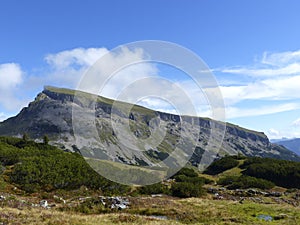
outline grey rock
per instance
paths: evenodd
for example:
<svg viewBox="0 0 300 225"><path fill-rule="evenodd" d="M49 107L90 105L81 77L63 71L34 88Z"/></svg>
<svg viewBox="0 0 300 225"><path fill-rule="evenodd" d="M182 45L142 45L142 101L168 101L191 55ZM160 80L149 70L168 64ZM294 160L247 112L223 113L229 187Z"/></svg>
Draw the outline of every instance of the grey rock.
<svg viewBox="0 0 300 225"><path fill-rule="evenodd" d="M226 122L224 140L220 144L224 123L205 118L182 116L151 110L140 106L134 106L127 117L121 110L113 110L113 100L84 93L79 97L74 97L75 91L67 89L61 89L47 86L27 107L23 108L19 114L0 123L0 135L19 136L26 133L33 139L41 140L44 135L48 135L51 143L67 151L79 151L83 156L109 160L134 165L152 166L167 158L171 160L162 163L168 166L173 163L181 164L180 158L187 158L192 165L198 167L202 164L207 165L215 158L225 154L236 154L240 153L249 156L268 157L300 161L300 157L283 147L276 144L272 144L264 133L249 130ZM122 128L120 134L113 129L112 122L123 128L129 122L128 130ZM72 109L78 117L75 125L72 119ZM80 138L74 136L74 129L80 129ZM133 107L127 103L120 103L122 107ZM191 152L186 151L195 145L197 147ZM179 149L177 155L172 154L175 148ZM90 130L96 126L97 135ZM139 146L138 151L132 150L133 146ZM212 128L214 128L214 136L210 136ZM161 145L156 146L157 141L161 141Z"/></svg>

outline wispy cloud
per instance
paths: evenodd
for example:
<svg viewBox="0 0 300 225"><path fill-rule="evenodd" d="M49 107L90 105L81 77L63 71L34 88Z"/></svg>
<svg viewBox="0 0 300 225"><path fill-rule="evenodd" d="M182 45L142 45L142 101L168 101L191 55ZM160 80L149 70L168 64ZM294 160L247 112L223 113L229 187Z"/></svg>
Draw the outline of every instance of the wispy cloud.
<svg viewBox="0 0 300 225"><path fill-rule="evenodd" d="M280 139L284 138L291 139L296 138L300 136L300 133L298 129L298 131L293 129L283 130L279 130L272 128L271 128L266 132L269 138L272 139Z"/></svg>
<svg viewBox="0 0 300 225"><path fill-rule="evenodd" d="M265 64L278 67L279 66L296 63L299 63L300 59L300 50L296 50L298 51L290 51L275 53L264 52L261 62L263 64Z"/></svg>
<svg viewBox="0 0 300 225"><path fill-rule="evenodd" d="M292 51L287 52L275 53L271 53L265 52L258 63L255 63L255 65L249 66L238 66L226 68L214 69L223 73L227 73L241 75L249 76L257 78L266 77L281 76L296 75L300 73L300 50L292 52Z"/></svg>
<svg viewBox="0 0 300 225"><path fill-rule="evenodd" d="M284 104L281 104L269 106L256 106L258 107L253 106L252 108L240 107L226 107L226 114L228 119L234 118L247 117L257 116L266 115L283 112L299 109L300 109L300 105L295 103L288 103Z"/></svg>
<svg viewBox="0 0 300 225"><path fill-rule="evenodd" d="M227 105L231 105L245 100L268 100L272 101L281 100L291 100L300 99L299 91L300 89L300 75L289 77L277 77L260 80L254 80L250 83L246 85L238 86L234 85L222 86L220 88L222 92L225 101Z"/></svg>
<svg viewBox="0 0 300 225"><path fill-rule="evenodd" d="M232 117L238 116L237 115L236 111L229 108L236 109L239 107L234 107L238 102L241 106L244 100L268 101L276 103L276 101L287 101L285 105L278 105L277 107L279 111L298 109L298 107L280 107L284 106L292 105L295 101L300 100L300 96L299 92L300 88L300 51L276 53L264 53L259 62L253 62L253 66L241 66L232 68L214 69L220 73L225 73L234 74L232 77L232 85L228 79L226 86L221 86L220 88L223 94L225 102L227 106L227 116ZM255 111L251 114L267 114L278 111L274 109L266 110L257 109L257 113ZM247 79L249 82L242 85L236 85L236 80L238 79L242 80L246 77L250 77L252 79ZM244 115L244 113L240 113L239 116ZM248 113L245 114L247 117Z"/></svg>
<svg viewBox="0 0 300 225"><path fill-rule="evenodd" d="M271 65L272 68L247 68L239 67L222 69L221 72L226 73L236 74L240 74L255 77L267 77L283 75L292 75L299 74L300 72L300 63L294 63L284 66L277 66L274 68L273 66L275 65Z"/></svg>
<svg viewBox="0 0 300 225"><path fill-rule="evenodd" d="M300 94L299 95L300 85L300 50L292 51L272 53L268 52L263 53L260 60L254 60L252 65L244 66L237 66L215 69L216 73L226 76L226 84L220 87L223 94L226 105L226 112L227 118L233 118L267 115L292 111L299 110ZM292 138L300 135L299 129L300 123L300 119L293 121L293 125L286 122L284 129L282 120L280 129L269 128L269 131L265 130L270 138L280 138L285 137ZM251 101L251 107L249 104Z"/></svg>
<svg viewBox="0 0 300 225"><path fill-rule="evenodd" d="M296 120L292 122L292 125L296 127L300 127L300 118L296 119Z"/></svg>
<svg viewBox="0 0 300 225"><path fill-rule="evenodd" d="M282 138L280 131L277 130L273 128L270 128L267 132L269 137L271 137L273 139L278 139Z"/></svg>

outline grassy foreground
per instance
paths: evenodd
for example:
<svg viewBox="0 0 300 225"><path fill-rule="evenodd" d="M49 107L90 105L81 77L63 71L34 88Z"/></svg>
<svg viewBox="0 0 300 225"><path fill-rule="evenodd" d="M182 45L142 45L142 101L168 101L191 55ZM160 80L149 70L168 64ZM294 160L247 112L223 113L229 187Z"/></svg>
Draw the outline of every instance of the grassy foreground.
<svg viewBox="0 0 300 225"><path fill-rule="evenodd" d="M245 224L283 224L292 225L300 224L300 211L299 207L294 207L286 204L259 204L248 201L242 204L236 201L203 199L202 198L176 199L162 197L162 198L140 197L133 199L131 208L124 211L106 214L92 214L86 215L70 211L66 211L62 212L58 209L24 208L14 208L8 207L0 208L0 224L65 224L80 225L84 224L88 225L125 224L139 224L143 225L170 224ZM260 214L273 216L274 221L264 221L257 218Z"/></svg>
<svg viewBox="0 0 300 225"><path fill-rule="evenodd" d="M17 224L59 225L68 224L89 224L93 225L112 224L139 224L143 225L162 224L230 224L280 224L293 225L300 224L299 164L287 161L282 161L267 159L249 159L239 156L225 157L213 163L210 167L207 174L200 174L190 168L184 168L176 173L170 181L165 181L156 185L150 185L146 187L133 187L117 184L102 177L88 166L86 162L79 154L64 152L46 143L36 143L25 138L21 139L9 137L0 137L0 225ZM101 196L119 196L128 198L130 207L119 211L109 206L109 202L100 202ZM110 170L119 164L110 164L102 162L102 169ZM261 177L274 182L272 188L260 185L266 184ZM255 195L252 190L237 191L241 188L245 189L259 188L268 192L257 191ZM49 210L39 204L41 200L46 200L49 204ZM248 171L257 171L251 177L243 175ZM264 177L262 171L269 171L270 176ZM122 172L125 168L120 166L120 176L126 176ZM228 183L220 184L220 180L224 178ZM149 197L154 194L164 194L154 197ZM271 218L273 221L264 221L265 218ZM136 171L150 173L140 169ZM280 195L269 195L274 192ZM130 171L136 168L128 167ZM144 179L150 179L145 174ZM161 173L160 169L154 172ZM258 216L264 216L260 220Z"/></svg>

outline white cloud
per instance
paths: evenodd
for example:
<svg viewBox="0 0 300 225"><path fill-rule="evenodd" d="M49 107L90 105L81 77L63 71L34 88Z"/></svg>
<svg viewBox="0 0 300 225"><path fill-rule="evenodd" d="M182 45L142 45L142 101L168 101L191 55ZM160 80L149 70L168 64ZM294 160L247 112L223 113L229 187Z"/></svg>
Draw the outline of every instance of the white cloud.
<svg viewBox="0 0 300 225"><path fill-rule="evenodd" d="M19 65L14 63L7 63L5 64L0 64L0 91L7 90L14 88L22 82L23 76L22 78L23 73Z"/></svg>
<svg viewBox="0 0 300 225"><path fill-rule="evenodd" d="M115 98L125 89L132 84L138 81L148 77L157 77L158 70L155 64L147 62L145 62L144 53L141 49L130 50L127 48L121 48L121 51L116 54L115 52L107 54L102 58L100 62L97 62L93 68L96 72L95 74L89 73L86 78L86 83L81 85L81 89L103 95L111 98ZM140 91L148 87L139 87ZM98 90L100 86L102 90Z"/></svg>
<svg viewBox="0 0 300 225"><path fill-rule="evenodd" d="M292 125L296 127L300 127L300 118L296 119L295 121L293 121Z"/></svg>
<svg viewBox="0 0 300 225"><path fill-rule="evenodd" d="M134 103L138 103L150 108L157 110L168 112L172 112L177 111L177 114L184 115L195 115L201 112L200 109L203 109L206 105L206 100L203 94L199 92L192 90L187 90L185 86L175 82L156 76L145 76L138 79L127 82L123 82L122 84L129 84L123 86L123 89L117 90L116 88L121 87L117 84L114 88L114 82L111 86L107 86L107 87L114 90L113 95L114 93L119 100ZM115 94L121 93L119 97Z"/></svg>
<svg viewBox="0 0 300 225"><path fill-rule="evenodd" d="M1 122L13 116L15 116L15 114L13 113L0 112L0 122Z"/></svg>
<svg viewBox="0 0 300 225"><path fill-rule="evenodd" d="M300 88L300 50L296 51L273 53L265 52L259 61L255 61L251 66L242 66L219 69L215 69L216 72L226 73L226 85L220 87L223 94L226 106L226 112L227 118L232 118L258 116L284 112L300 109L300 96L299 92ZM265 130L270 138L281 138L283 137L292 138L300 136L299 128L300 124L300 119L290 124L283 125L283 121L276 129L272 128L268 130ZM228 78L231 78L231 84ZM239 79L239 83L235 81Z"/></svg>
<svg viewBox="0 0 300 225"><path fill-rule="evenodd" d="M223 86L219 87L223 96L225 104L226 118L230 119L235 118L257 116L277 113L299 109L300 107L298 103L294 103L293 100L299 98L297 90L300 90L300 82L296 82L300 77L296 77L292 78L283 78L276 80L269 79L252 83L242 86ZM201 89L190 81L186 81L181 83L176 83L185 96L176 89L162 82L150 83L143 85L143 89L138 89L141 91L146 91L147 87L153 90L163 98L168 99L173 99L179 107L183 108L187 104L187 100L191 102L195 108L194 110L183 111L191 116L195 110L198 116L212 116L212 106L216 106L216 104L209 102L205 96L205 92L209 92L212 96L218 87ZM143 100L143 106L170 112L170 107L160 101L155 100ZM253 103L252 107L247 106L242 104L246 100L251 100L255 101L264 100L268 100L269 104L265 106L259 106L258 103ZM131 96L136 96L137 92L133 93L133 88L131 91ZM276 100L286 100L287 102L284 101L279 104ZM222 103L218 104L221 108Z"/></svg>
<svg viewBox="0 0 300 225"><path fill-rule="evenodd" d="M24 106L24 102L22 98L24 98L22 96L18 95L18 92L21 85L24 80L23 75L24 77L24 73L19 65L15 63L8 63L4 64L0 64L0 105L5 108L5 111L13 111L19 109L19 108ZM2 113L0 117L2 118L0 119L5 119L7 115Z"/></svg>
<svg viewBox="0 0 300 225"><path fill-rule="evenodd" d="M82 48L74 48L76 49L62 51L58 53L52 54L48 54L45 58L46 62L57 69L69 69L70 67L77 66L82 66L84 67L93 65L99 58L108 52L109 51L105 48L90 48L86 49Z"/></svg>
<svg viewBox="0 0 300 225"><path fill-rule="evenodd" d="M265 52L263 55L261 62L264 64L275 66L290 64L300 61L300 50L296 51L291 51L275 53L271 53Z"/></svg>
<svg viewBox="0 0 300 225"><path fill-rule="evenodd" d="M48 63L49 67L43 68L43 76L31 76L30 78L31 82L36 84L38 86L51 85L63 87L75 88L80 80L82 76L87 70L91 66L100 58L109 51L105 48L74 48L76 49L67 50L56 53L49 54L45 56L44 60Z"/></svg>
<svg viewBox="0 0 300 225"><path fill-rule="evenodd" d="M86 49L82 48L77 48L47 55L44 59L52 69L46 76L40 77L31 77L36 83L42 85L47 84L81 89L81 90L103 95L112 98L116 98L119 94L121 90L142 77L156 76L157 70L154 64L146 63L140 63L133 65L129 65L134 61L141 61L145 58L142 50L140 49L130 50L126 48L121 48L121 51L111 53L105 48L90 48ZM116 73L109 74L113 71ZM81 80L80 86L78 85ZM101 59L100 63L98 60Z"/></svg>
<svg viewBox="0 0 300 225"><path fill-rule="evenodd" d="M280 130L272 128L271 128L266 132L269 139L291 139L296 138L300 136L300 132L296 130L290 129L286 129Z"/></svg>
<svg viewBox="0 0 300 225"><path fill-rule="evenodd" d="M227 105L231 105L245 100L270 100L274 101L279 100L291 100L300 99L300 93L299 95L300 85L300 74L299 76L287 77L275 77L272 79L267 79L254 81L246 85L239 86L233 85L235 86L221 86L220 88L222 92L225 101Z"/></svg>
<svg viewBox="0 0 300 225"><path fill-rule="evenodd" d="M232 118L248 117L265 115L283 112L299 109L300 109L300 105L299 104L291 103L288 103L284 104L279 104L277 105L257 107L253 106L253 108L248 108L234 107L228 106L230 107L226 107L226 117L231 119Z"/></svg>
<svg viewBox="0 0 300 225"><path fill-rule="evenodd" d="M261 101L261 100L273 102L275 106L277 100L288 101L283 105L278 105L278 110L272 108L264 110L257 109L257 112L253 111L253 114L257 114L270 113L285 110L291 110L299 107L286 107L287 105L296 101L300 100L300 96L299 92L300 88L300 50L292 52L270 53L265 52L259 62L255 62L252 66L242 66L230 68L216 69L214 70L223 73L235 74L232 79L232 84L227 79L227 85L220 87L227 107L230 107L227 111L229 118L239 114L234 112L239 108L242 108L238 111L252 112L242 106L245 100ZM237 85L236 79L244 80L243 84ZM250 113L242 113L239 115L247 115ZM239 102L239 107L235 106ZM243 75L239 77L235 76L236 75ZM248 77L248 79L243 78Z"/></svg>
<svg viewBox="0 0 300 225"><path fill-rule="evenodd" d="M299 99L300 97L299 91L300 89L300 75L297 75L297 76L281 78L277 78L269 79L262 81L263 84L265 84L273 95L272 97L276 99Z"/></svg>
<svg viewBox="0 0 300 225"><path fill-rule="evenodd" d="M269 138L275 139L279 139L282 138L282 137L279 131L273 128L270 128L267 133Z"/></svg>
<svg viewBox="0 0 300 225"><path fill-rule="evenodd" d="M102 78L107 78L108 69L113 68L119 69L117 67L133 61L142 61L144 56L143 52L138 49L130 51L124 47L118 54L110 54L106 48L74 48L76 49L67 50L52 54L48 54L45 59L49 66L42 68L41 74L37 75L32 75L27 78L27 83L39 90L43 85L51 85L60 87L75 88L79 88L82 90L106 96L106 97L115 98L122 89L136 80L146 76L156 76L157 70L154 64L144 63L133 65L123 68L110 76L107 80ZM96 68L97 74L92 74L90 68ZM105 62L96 63L103 56L104 56ZM78 87L79 82L84 78L85 83ZM104 88L99 94L101 84L104 84ZM88 79L86 76L87 72L89 72Z"/></svg>
<svg viewBox="0 0 300 225"><path fill-rule="evenodd" d="M1 122L8 118L10 116L4 113L0 112L0 122Z"/></svg>
<svg viewBox="0 0 300 225"><path fill-rule="evenodd" d="M292 75L299 74L300 72L300 63L293 63L288 65L280 67L264 68L232 68L222 69L221 72L226 73L236 74L240 74L249 76L258 77L268 77L282 75Z"/></svg>
<svg viewBox="0 0 300 225"><path fill-rule="evenodd" d="M165 112L175 114L180 114L172 104L167 101L163 99L158 97L153 97L150 96L143 98L136 103L138 104L151 109L155 108L156 110Z"/></svg>
<svg viewBox="0 0 300 225"><path fill-rule="evenodd" d="M264 53L260 62L253 66L248 67L240 66L236 67L219 69L214 69L224 73L237 74L249 76L258 78L259 77L287 76L295 75L300 74L300 50L296 51L293 51L277 53Z"/></svg>
<svg viewBox="0 0 300 225"><path fill-rule="evenodd" d="M202 90L198 87L192 84L192 82L187 82L183 85L179 85L186 93L197 109L198 115L203 116L203 113L208 116L207 110L212 110L209 108L207 109L207 106L212 105L205 97L205 91L211 93L211 96L219 87L224 99L226 114L226 118L234 118L243 117L264 115L294 110L300 108L299 104L293 102L294 99L299 99L300 97L297 90L300 90L300 76L291 78L272 79L254 82L247 85L239 86L223 86L212 88L206 88ZM242 105L245 100L251 100L255 101L264 100L270 101L270 105L262 107L255 105L259 103L253 103L252 109ZM279 104L276 100L285 100L288 102ZM198 110L206 107L206 110ZM222 106L221 102L218 106Z"/></svg>

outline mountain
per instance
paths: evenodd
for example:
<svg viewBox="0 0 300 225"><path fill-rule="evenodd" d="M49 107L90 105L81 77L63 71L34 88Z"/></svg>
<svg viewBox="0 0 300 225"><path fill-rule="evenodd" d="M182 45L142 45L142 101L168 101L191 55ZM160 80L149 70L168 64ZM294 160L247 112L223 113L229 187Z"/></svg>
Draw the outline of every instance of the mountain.
<svg viewBox="0 0 300 225"><path fill-rule="evenodd" d="M164 159L166 163L180 163L177 157L178 155L188 158L190 163L198 167L200 163L209 164L219 155L240 153L249 156L269 157L296 161L300 161L300 157L284 147L276 144L272 144L264 133L253 131L228 123L224 123L206 118L202 118L187 116L180 116L148 109L140 106L122 102L118 102L115 108L113 100L99 96L67 89L46 86L28 106L22 109L19 114L0 123L0 135L13 136L21 136L25 133L34 139L42 140L44 134L48 136L52 144L69 151L80 151L85 156L133 165L154 165ZM195 147L193 152L188 152L191 147ZM223 143L220 141L224 135ZM128 115L123 112L127 110ZM139 149L134 149L137 145ZM156 145L157 141L161 144Z"/></svg>
<svg viewBox="0 0 300 225"><path fill-rule="evenodd" d="M293 139L288 139L280 140L275 142L276 144L281 145L297 154L299 157L300 155L300 138L297 138Z"/></svg>

